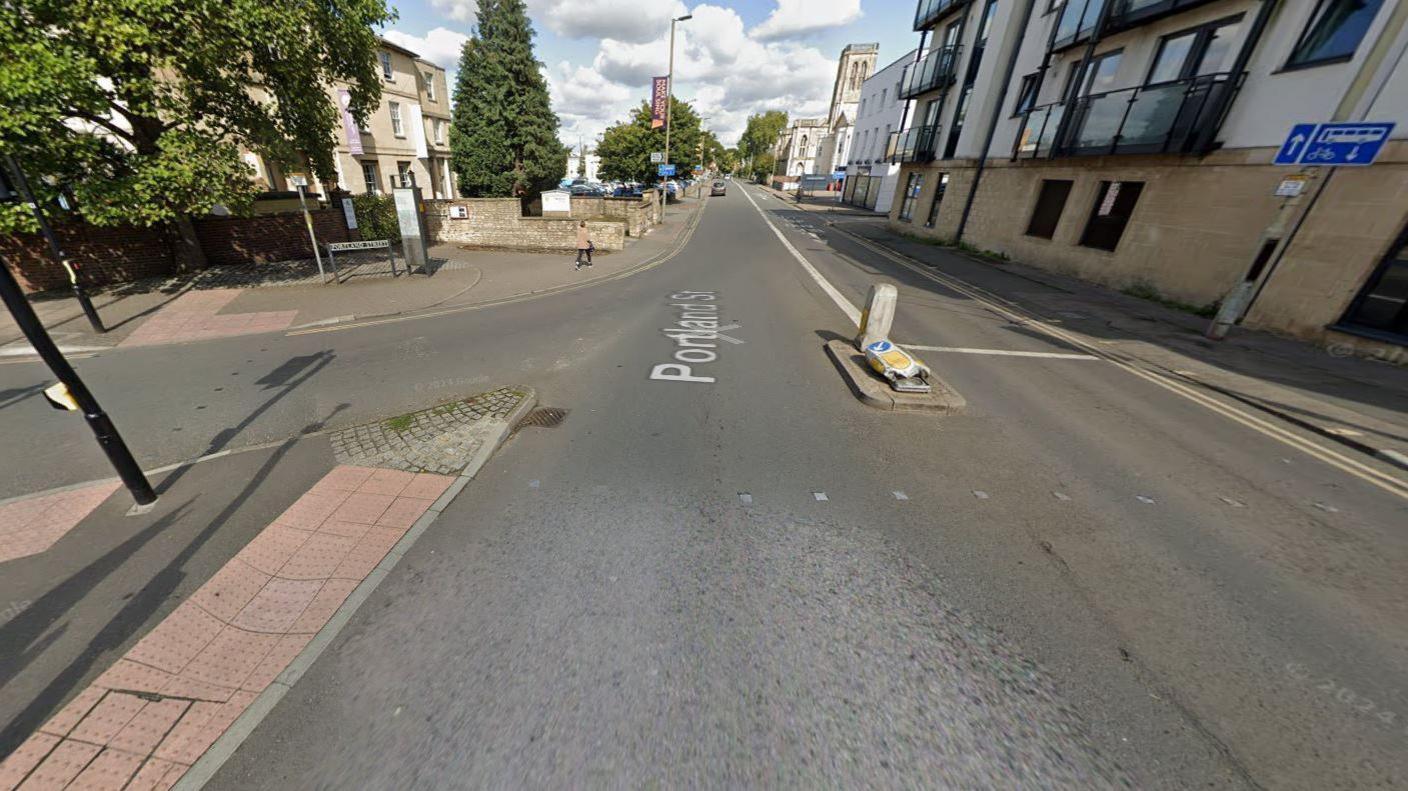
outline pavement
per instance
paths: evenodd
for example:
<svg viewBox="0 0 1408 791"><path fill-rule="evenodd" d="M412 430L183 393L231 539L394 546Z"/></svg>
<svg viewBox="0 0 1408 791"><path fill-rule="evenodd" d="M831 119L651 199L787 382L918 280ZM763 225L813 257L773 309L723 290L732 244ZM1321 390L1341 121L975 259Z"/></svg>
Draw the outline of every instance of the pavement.
<svg viewBox="0 0 1408 791"><path fill-rule="evenodd" d="M408 274L399 250L395 276L383 250L340 255L336 274L326 260L323 275L313 259L236 267L217 267L186 275L149 279L95 289L90 296L108 332L96 334L69 291L58 290L30 296L41 321L64 350L83 358L115 347L200 341L468 305L483 304L567 287L629 271L661 255L676 243L701 203L689 199L673 205L664 222L643 237L629 240L626 250L597 253L592 269L574 270L572 252L515 252L446 244L429 247L430 271ZM35 357L18 327L7 314L0 316L0 363Z"/></svg>
<svg viewBox="0 0 1408 791"><path fill-rule="evenodd" d="M738 183L652 264L588 284L473 306L108 353L80 361L82 372L141 455L156 464L218 454L182 470L151 515L129 518L119 490L45 549L5 562L1 596L24 606L0 627L6 660L4 750L23 742L98 680L321 483L336 464L360 468L367 425L431 431L440 405L511 382L532 389L547 413L514 434L378 577L356 607L318 631L325 647L248 706L185 776L185 787L814 786L1133 788L1391 788L1408 786L1405 752L1408 538L1402 531L1408 487L1399 468L1142 358L1062 315L1037 302L1063 293L1017 269L954 256L926 266L852 229ZM881 412L858 402L822 348L853 333L857 306L876 279L896 283L900 296L893 338L917 349L968 406L959 414ZM32 396L43 375L22 363L0 367L1 432L25 452L0 479L19 495L103 478L90 436ZM1389 420L1401 391L1372 396L1347 389L1336 398ZM95 744L69 732L64 768L97 774Z"/></svg>

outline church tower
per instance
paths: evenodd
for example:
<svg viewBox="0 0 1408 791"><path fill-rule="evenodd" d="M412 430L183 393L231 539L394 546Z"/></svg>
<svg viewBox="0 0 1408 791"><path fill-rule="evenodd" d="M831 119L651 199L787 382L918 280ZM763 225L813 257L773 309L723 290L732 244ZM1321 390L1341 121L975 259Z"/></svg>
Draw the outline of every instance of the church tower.
<svg viewBox="0 0 1408 791"><path fill-rule="evenodd" d="M873 43L847 45L841 53L828 118L828 127L834 129L842 114L854 120L863 82L874 73L878 54L878 44Z"/></svg>

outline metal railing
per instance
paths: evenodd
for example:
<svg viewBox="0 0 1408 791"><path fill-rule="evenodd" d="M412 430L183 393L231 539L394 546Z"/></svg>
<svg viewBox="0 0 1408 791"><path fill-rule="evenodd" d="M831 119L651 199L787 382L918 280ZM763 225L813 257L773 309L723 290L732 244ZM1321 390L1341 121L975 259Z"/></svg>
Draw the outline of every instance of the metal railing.
<svg viewBox="0 0 1408 791"><path fill-rule="evenodd" d="M1063 103L1055 103L1032 109L1025 114L1013 150L1013 159L1050 157L1152 153L1192 153L1200 140L1211 140L1240 81L1229 73L1219 73L1182 80L1119 90L1081 97L1070 107Z"/></svg>
<svg viewBox="0 0 1408 791"><path fill-rule="evenodd" d="M892 133L887 148L886 160L892 163L920 163L931 162L936 159L936 151L941 125L936 124L926 126L914 127L905 131Z"/></svg>
<svg viewBox="0 0 1408 791"><path fill-rule="evenodd" d="M1101 34L1129 28L1158 18L1212 2L1212 0L1067 0L1061 11L1051 42L1051 50L1056 51L1087 41L1094 34L1105 6L1111 5Z"/></svg>
<svg viewBox="0 0 1408 791"><path fill-rule="evenodd" d="M910 99L941 87L947 87L953 83L961 50L960 44L931 50L921 61L908 64L902 73L901 86L898 98L904 100Z"/></svg>
<svg viewBox="0 0 1408 791"><path fill-rule="evenodd" d="M914 31L921 31L952 10L970 1L968 0L918 0L915 17L914 26Z"/></svg>

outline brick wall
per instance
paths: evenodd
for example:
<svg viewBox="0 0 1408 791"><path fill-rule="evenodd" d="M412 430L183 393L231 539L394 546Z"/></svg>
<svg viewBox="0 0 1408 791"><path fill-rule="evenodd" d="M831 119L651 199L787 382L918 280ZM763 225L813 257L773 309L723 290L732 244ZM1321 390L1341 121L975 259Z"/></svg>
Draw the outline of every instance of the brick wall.
<svg viewBox="0 0 1408 791"><path fill-rule="evenodd" d="M80 223L64 223L55 225L55 233L68 256L83 268L84 284L99 285L167 274L174 268L174 253L165 228L93 227ZM29 292L69 287L67 272L50 256L45 238L37 234L0 235L0 256L15 274L23 290Z"/></svg>
<svg viewBox="0 0 1408 791"><path fill-rule="evenodd" d="M176 266L174 232L166 227L99 227L76 222L56 224L55 232L68 255L82 267L85 285L98 286L172 274ZM312 250L301 212L243 217L207 217L194 221L198 238L211 266L240 265L312 257ZM37 234L0 235L0 258L10 267L26 293L68 287L68 276L49 254L44 238ZM316 232L321 243L357 240L357 232L348 230L341 209L312 211Z"/></svg>
<svg viewBox="0 0 1408 791"><path fill-rule="evenodd" d="M242 217L208 217L196 221L197 236L211 266L260 263L313 257L313 250L301 212ZM360 240L359 232L347 229L344 213L339 209L310 211L319 244Z"/></svg>
<svg viewBox="0 0 1408 791"><path fill-rule="evenodd" d="M521 216L520 201L512 198L503 199L486 198L426 201L427 222L432 243L457 243L511 249L575 250L578 220ZM592 239L598 250L624 250L627 223L617 220L588 220L588 228ZM451 206L464 206L468 217L461 219L449 217Z"/></svg>

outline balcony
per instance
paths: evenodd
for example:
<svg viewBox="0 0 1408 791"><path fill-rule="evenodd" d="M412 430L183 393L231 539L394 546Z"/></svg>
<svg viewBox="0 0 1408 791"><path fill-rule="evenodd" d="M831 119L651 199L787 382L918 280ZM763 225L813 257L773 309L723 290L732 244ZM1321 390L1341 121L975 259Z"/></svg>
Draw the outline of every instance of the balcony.
<svg viewBox="0 0 1408 791"><path fill-rule="evenodd" d="M1025 114L1013 151L1014 160L1071 156L1167 153L1180 154L1195 153L1200 141L1210 141L1220 125L1225 109L1241 81L1229 72L1081 97L1070 109L1062 102L1035 108Z"/></svg>
<svg viewBox="0 0 1408 791"><path fill-rule="evenodd" d="M946 88L954 82L961 46L955 45L933 50L921 61L907 65L903 72L900 91L897 98L907 100L939 88Z"/></svg>
<svg viewBox="0 0 1408 791"><path fill-rule="evenodd" d="M1059 51L1090 40L1100 22L1100 16L1106 5L1110 5L1109 12L1100 33L1106 35L1128 29L1208 3L1214 0L1067 0L1063 7L1054 31L1050 47L1051 51Z"/></svg>
<svg viewBox="0 0 1408 791"><path fill-rule="evenodd" d="M913 30L918 31L924 30L953 10L967 4L970 0L918 0Z"/></svg>
<svg viewBox="0 0 1408 791"><path fill-rule="evenodd" d="M886 160L891 163L926 163L936 160L936 150L941 125L917 126L905 131L892 133L886 150Z"/></svg>

